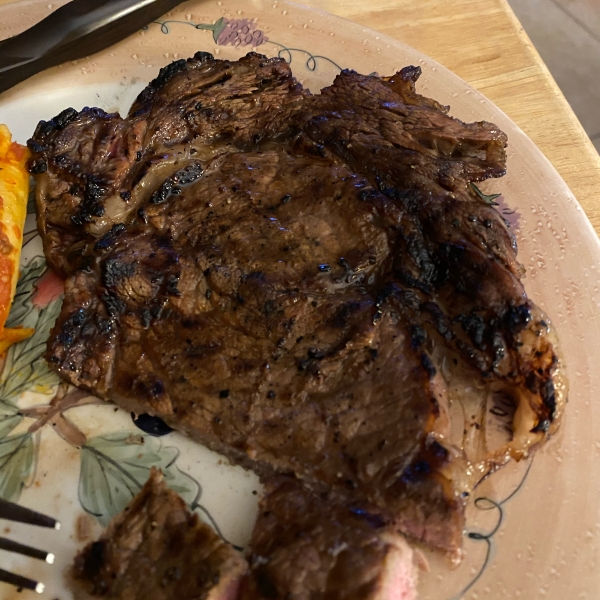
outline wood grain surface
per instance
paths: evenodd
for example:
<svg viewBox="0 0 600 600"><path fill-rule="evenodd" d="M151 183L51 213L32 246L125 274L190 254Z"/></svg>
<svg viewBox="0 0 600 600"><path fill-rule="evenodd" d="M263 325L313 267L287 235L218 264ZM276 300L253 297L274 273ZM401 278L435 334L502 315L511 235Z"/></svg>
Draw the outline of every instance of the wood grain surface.
<svg viewBox="0 0 600 600"><path fill-rule="evenodd" d="M553 164L579 201L596 230L600 235L600 157L508 4L505 0L339 0L303 0L304 4L344 17L393 37L419 50L445 66L483 93L516 122Z"/></svg>
<svg viewBox="0 0 600 600"><path fill-rule="evenodd" d="M575 195L600 235L600 157L509 6L506 0L368 0L303 0L303 4L338 15L395 38L425 53L451 70L483 93L518 124L553 164ZM0 4L8 4L7 0L0 0Z"/></svg>

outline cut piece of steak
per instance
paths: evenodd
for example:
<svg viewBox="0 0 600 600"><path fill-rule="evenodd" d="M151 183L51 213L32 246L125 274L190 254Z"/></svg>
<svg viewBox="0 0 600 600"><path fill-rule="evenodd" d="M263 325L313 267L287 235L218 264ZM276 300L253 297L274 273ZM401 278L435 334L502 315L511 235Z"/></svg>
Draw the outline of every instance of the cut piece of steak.
<svg viewBox="0 0 600 600"><path fill-rule="evenodd" d="M416 599L417 571L412 550L404 539L393 527L387 526L381 518L355 506L341 504L303 489L299 483L291 478L279 477L266 483L265 490L251 542L250 571L242 586L240 600L410 600Z"/></svg>
<svg viewBox="0 0 600 600"><path fill-rule="evenodd" d="M207 525L201 522L195 514L191 514L182 499L166 486L161 473L153 469L147 483L122 513L115 517L99 540L90 544L77 556L73 570L73 576L89 594L115 600L171 600L175 598L179 600L236 600L241 580L247 569L247 563L239 552L223 540Z"/></svg>
<svg viewBox="0 0 600 600"><path fill-rule="evenodd" d="M514 238L499 214L469 189L469 182L503 175L505 135L489 123L464 124L448 116L444 107L416 93L414 84L420 70L411 66L386 79L344 71L320 96L301 89L284 61L251 54L235 63L200 55L165 68L136 101L127 120L92 109L64 112L52 121L41 123L30 143L41 233L49 263L68 277L63 310L49 342L48 360L63 378L136 413L149 413L262 475L293 473L308 487L376 507L386 521L427 545L456 553L461 545L464 501L479 479L510 459L525 456L557 428L567 395L549 323L522 288ZM515 412L508 422L509 438L483 456L472 455L449 427L451 407L458 403L484 428L489 395L501 392Z"/></svg>

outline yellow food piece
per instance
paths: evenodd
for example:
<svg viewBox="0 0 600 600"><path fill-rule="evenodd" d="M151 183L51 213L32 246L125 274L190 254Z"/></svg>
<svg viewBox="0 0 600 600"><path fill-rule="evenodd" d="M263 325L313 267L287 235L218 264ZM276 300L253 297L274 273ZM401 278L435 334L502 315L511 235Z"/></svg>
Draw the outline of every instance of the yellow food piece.
<svg viewBox="0 0 600 600"><path fill-rule="evenodd" d="M14 296L18 279L21 250L29 190L29 175L26 168L26 164L29 154L26 148L14 142L7 127L0 124L0 356L12 344L27 338L33 333L33 329L21 328L8 329L4 327Z"/></svg>

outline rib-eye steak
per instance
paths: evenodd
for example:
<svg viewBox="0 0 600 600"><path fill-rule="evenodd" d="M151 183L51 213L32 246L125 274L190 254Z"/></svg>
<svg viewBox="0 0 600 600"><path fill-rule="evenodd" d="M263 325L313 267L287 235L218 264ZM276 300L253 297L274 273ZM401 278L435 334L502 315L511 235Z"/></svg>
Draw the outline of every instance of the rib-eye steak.
<svg viewBox="0 0 600 600"><path fill-rule="evenodd" d="M113 600L235 600L248 565L240 553L220 538L211 528L189 512L183 500L166 485L161 474L153 469L148 481L124 511L113 519L100 539L90 544L77 556L72 574L80 585L75 588L76 597L91 595Z"/></svg>
<svg viewBox="0 0 600 600"><path fill-rule="evenodd" d="M239 600L312 600L320 597L335 600L416 600L417 571L413 551L403 537L381 519L355 507L339 504L327 497L322 497L304 489L290 477L279 477L265 483L265 495L260 504L258 519L251 540L250 572L243 582Z"/></svg>
<svg viewBox="0 0 600 600"><path fill-rule="evenodd" d="M504 174L506 136L489 122L466 124L447 116L447 108L415 93L420 68L407 67L389 79L343 71L330 87L315 96L299 85L283 60L250 54L235 63L200 54L165 67L136 100L127 118L96 109L66 110L49 122L41 122L29 144L37 187L38 221L49 265L67 278L63 308L49 342L48 361L64 379L135 413L149 413L263 476L290 472L315 492L333 492L377 513L413 539L453 553L460 549L465 498L483 477L512 458L521 459L557 428L567 397L550 323L524 293L513 235L497 211L472 191L468 184ZM483 443L473 443L472 426L484 439L490 398L502 394L509 436L482 452ZM462 406L469 422L455 427L456 406Z"/></svg>

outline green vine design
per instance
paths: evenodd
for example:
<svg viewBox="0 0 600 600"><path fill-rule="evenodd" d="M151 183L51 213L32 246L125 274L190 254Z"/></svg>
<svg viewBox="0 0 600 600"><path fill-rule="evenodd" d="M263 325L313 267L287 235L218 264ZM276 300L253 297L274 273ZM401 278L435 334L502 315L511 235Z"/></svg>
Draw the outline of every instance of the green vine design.
<svg viewBox="0 0 600 600"><path fill-rule="evenodd" d="M492 206L500 206L495 200L501 196L501 193L495 193L488 195L485 194L472 182L469 184L471 189L475 192L477 196L483 200L488 204Z"/></svg>
<svg viewBox="0 0 600 600"><path fill-rule="evenodd" d="M170 25L174 24L190 26L198 30L208 31L212 32L213 40L217 45L228 45L245 46L250 44L254 47L264 44L273 44L279 48L277 55L291 65L293 61L293 53L298 52L307 56L305 65L308 70L313 72L317 70L319 60L325 61L334 66L337 70L341 71L342 67L334 61L326 56L314 54L307 50L299 48L290 48L265 36L263 32L255 28L254 24L247 19L235 20L230 20L222 17L212 24L208 23L196 23L189 21L173 20L153 21L153 24L159 25L161 33L166 35L170 33ZM240 42L241 35L245 35L246 39ZM251 42L246 40L252 38Z"/></svg>

